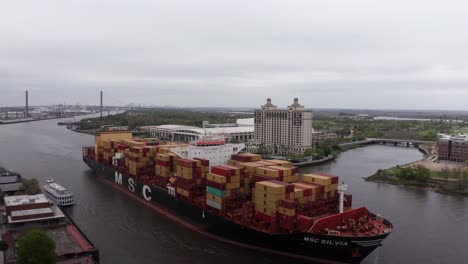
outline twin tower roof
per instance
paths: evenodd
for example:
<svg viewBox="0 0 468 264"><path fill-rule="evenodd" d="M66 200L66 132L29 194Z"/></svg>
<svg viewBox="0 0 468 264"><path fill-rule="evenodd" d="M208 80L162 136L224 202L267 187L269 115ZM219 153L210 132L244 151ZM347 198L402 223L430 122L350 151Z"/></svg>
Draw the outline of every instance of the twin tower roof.
<svg viewBox="0 0 468 264"><path fill-rule="evenodd" d="M297 110L305 108L303 106L299 104L299 99L294 97L292 105L288 106L288 109L291 110ZM269 98L268 97L266 104L262 106L262 109L265 110L273 110L277 108L277 107L270 102L273 101Z"/></svg>

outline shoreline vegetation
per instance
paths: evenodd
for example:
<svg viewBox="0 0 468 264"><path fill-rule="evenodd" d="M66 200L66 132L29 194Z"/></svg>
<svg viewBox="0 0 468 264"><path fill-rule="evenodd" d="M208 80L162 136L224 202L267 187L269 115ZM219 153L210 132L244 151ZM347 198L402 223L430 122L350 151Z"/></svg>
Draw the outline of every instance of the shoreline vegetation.
<svg viewBox="0 0 468 264"><path fill-rule="evenodd" d="M424 164L433 163L432 161L425 160L421 160L402 166L397 165L397 166L387 169L380 169L374 174L364 179L369 182L374 182L391 184L396 185L420 188L447 195L462 196L468 197L468 169L466 168L466 164L442 163L437 163L439 169L435 168L430 169Z"/></svg>

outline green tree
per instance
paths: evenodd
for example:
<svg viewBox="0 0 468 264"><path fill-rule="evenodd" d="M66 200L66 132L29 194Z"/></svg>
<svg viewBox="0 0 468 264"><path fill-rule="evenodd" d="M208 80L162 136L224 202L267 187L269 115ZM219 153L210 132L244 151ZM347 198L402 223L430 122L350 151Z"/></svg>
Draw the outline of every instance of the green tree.
<svg viewBox="0 0 468 264"><path fill-rule="evenodd" d="M48 237L44 231L36 229L28 232L19 239L18 244L18 248L17 255L18 259L17 264L50 264L55 263L56 259L55 250L55 241Z"/></svg>
<svg viewBox="0 0 468 264"><path fill-rule="evenodd" d="M0 240L0 251L4 251L8 250L9 246L7 242L8 241L2 240Z"/></svg>
<svg viewBox="0 0 468 264"><path fill-rule="evenodd" d="M0 204L3 205L4 205L4 200L5 194L1 189L0 192Z"/></svg>
<svg viewBox="0 0 468 264"><path fill-rule="evenodd" d="M18 259L17 264L50 264L55 263L56 259L55 250L55 242L45 234L45 232L41 230L31 230L21 237L18 242L18 246L17 255Z"/></svg>
<svg viewBox="0 0 468 264"><path fill-rule="evenodd" d="M258 147L258 151L257 149L258 154L267 154L268 152L268 151L264 144L260 144Z"/></svg>
<svg viewBox="0 0 468 264"><path fill-rule="evenodd" d="M423 182L428 180L430 174L430 170L424 166L423 165L419 165L413 170L415 170L414 174L415 180Z"/></svg>
<svg viewBox="0 0 468 264"><path fill-rule="evenodd" d="M24 193L28 195L33 195L41 193L41 189L37 180L38 179L33 178L29 179L21 179L22 185L20 188L22 191Z"/></svg>
<svg viewBox="0 0 468 264"><path fill-rule="evenodd" d="M312 156L314 152L312 148L309 148L305 150L303 154L303 156L310 157L308 156Z"/></svg>

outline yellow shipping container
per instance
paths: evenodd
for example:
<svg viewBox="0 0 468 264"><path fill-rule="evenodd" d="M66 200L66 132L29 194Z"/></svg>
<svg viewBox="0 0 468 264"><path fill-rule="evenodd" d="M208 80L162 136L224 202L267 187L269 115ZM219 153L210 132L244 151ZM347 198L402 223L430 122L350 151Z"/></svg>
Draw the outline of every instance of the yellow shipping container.
<svg viewBox="0 0 468 264"><path fill-rule="evenodd" d="M286 197L285 194L273 194L259 191L256 189L255 188L254 197L254 201L257 200L262 199L274 202L280 201L278 200L283 199Z"/></svg>
<svg viewBox="0 0 468 264"><path fill-rule="evenodd" d="M280 206L279 208L278 206L278 209L279 213L284 215L291 216L295 216L296 214L296 209L292 209L286 208Z"/></svg>
<svg viewBox="0 0 468 264"><path fill-rule="evenodd" d="M324 186L324 192L328 192L337 191L338 187L338 183L334 183L336 184L332 184Z"/></svg>
<svg viewBox="0 0 468 264"><path fill-rule="evenodd" d="M256 173L256 168L258 167L262 167L264 166L255 162L246 162L242 165L244 165L246 170L250 173Z"/></svg>
<svg viewBox="0 0 468 264"><path fill-rule="evenodd" d="M156 154L156 160L169 161L170 161L170 157L171 156L160 153L157 153L159 154Z"/></svg>
<svg viewBox="0 0 468 264"><path fill-rule="evenodd" d="M184 196L189 197L189 192L186 190L179 187L176 188L177 193L178 193Z"/></svg>
<svg viewBox="0 0 468 264"><path fill-rule="evenodd" d="M301 197L303 198L298 198L296 199L299 204L303 204L307 203L308 199L308 197Z"/></svg>
<svg viewBox="0 0 468 264"><path fill-rule="evenodd" d="M253 202L256 204L273 209L278 209L278 207L279 201L271 201L263 199L257 199Z"/></svg>
<svg viewBox="0 0 468 264"><path fill-rule="evenodd" d="M275 164L279 166L286 167L290 168L292 165L293 164L289 161L281 160L267 160L267 161Z"/></svg>
<svg viewBox="0 0 468 264"><path fill-rule="evenodd" d="M304 197L304 193L302 189L295 188L294 191L294 197L295 199Z"/></svg>
<svg viewBox="0 0 468 264"><path fill-rule="evenodd" d="M287 176L283 177L283 182L294 183L298 181L298 176L296 173L295 175Z"/></svg>
<svg viewBox="0 0 468 264"><path fill-rule="evenodd" d="M320 186L311 185L303 182L297 182L299 183L294 183L295 186L299 186L309 188L307 189L311 189L311 193L314 195L315 195L320 187Z"/></svg>
<svg viewBox="0 0 468 264"><path fill-rule="evenodd" d="M307 201L314 202L316 201L316 196L318 195L313 194L315 195L313 195L306 197L307 199Z"/></svg>
<svg viewBox="0 0 468 264"><path fill-rule="evenodd" d="M226 183L226 177L219 175L211 173L207 173L207 180L219 183Z"/></svg>
<svg viewBox="0 0 468 264"><path fill-rule="evenodd" d="M292 171L291 168L284 167L280 166L268 166L268 168L270 168L281 171L283 172L283 176L290 176L292 175Z"/></svg>
<svg viewBox="0 0 468 264"><path fill-rule="evenodd" d="M207 199L214 201L218 203L222 203L223 201L223 197L217 196L213 194L209 193L206 194Z"/></svg>
<svg viewBox="0 0 468 264"><path fill-rule="evenodd" d="M276 179L276 178L280 177L280 171L273 169L269 167L257 167L256 170L256 174L259 174L265 176L271 177Z"/></svg>
<svg viewBox="0 0 468 264"><path fill-rule="evenodd" d="M187 180L193 179L193 174L191 173L177 173L177 176L182 178L185 179L189 179Z"/></svg>
<svg viewBox="0 0 468 264"><path fill-rule="evenodd" d="M226 190L230 190L240 188L240 182L235 182L231 183L226 183Z"/></svg>
<svg viewBox="0 0 468 264"><path fill-rule="evenodd" d="M285 186L275 183L268 181L261 181L256 183L255 187L257 191L260 191L273 194L283 194L287 191L286 190Z"/></svg>
<svg viewBox="0 0 468 264"><path fill-rule="evenodd" d="M332 184L331 179L330 177L320 176L322 175L310 174L303 174L302 179L304 182L313 183L321 185L328 185Z"/></svg>

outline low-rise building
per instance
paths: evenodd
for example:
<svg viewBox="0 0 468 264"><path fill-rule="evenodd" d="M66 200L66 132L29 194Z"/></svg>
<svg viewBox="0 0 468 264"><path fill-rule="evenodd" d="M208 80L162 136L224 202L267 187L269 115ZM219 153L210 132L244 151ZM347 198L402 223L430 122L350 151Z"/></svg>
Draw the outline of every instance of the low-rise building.
<svg viewBox="0 0 468 264"><path fill-rule="evenodd" d="M52 204L44 194L39 194L35 195L22 195L8 196L4 197L5 209L7 223L12 227L26 223L34 222L45 223L60 223L64 221L65 217L63 213L58 207L57 205Z"/></svg>
<svg viewBox="0 0 468 264"><path fill-rule="evenodd" d="M21 189L22 184L21 181L21 175L15 172L6 169L2 167L0 167L0 191L1 191L7 194L13 194Z"/></svg>
<svg viewBox="0 0 468 264"><path fill-rule="evenodd" d="M217 127L212 127L202 128L193 126L171 125L162 125L160 126L150 126L140 127L140 130L150 132L152 136L165 140L181 142L189 142L195 140L201 139L205 136L222 135L226 140L226 142L246 142L253 140L254 134L254 126L239 126Z"/></svg>

